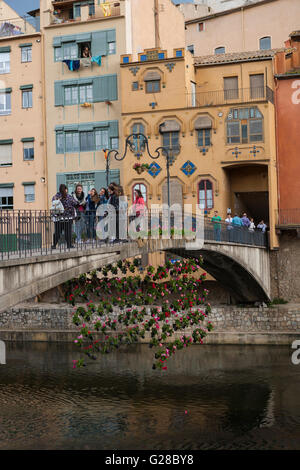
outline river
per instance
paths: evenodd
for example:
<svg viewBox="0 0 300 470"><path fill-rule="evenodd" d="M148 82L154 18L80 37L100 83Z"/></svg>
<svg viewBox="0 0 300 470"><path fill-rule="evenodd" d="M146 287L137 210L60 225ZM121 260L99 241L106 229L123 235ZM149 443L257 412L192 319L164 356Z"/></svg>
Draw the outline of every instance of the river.
<svg viewBox="0 0 300 470"><path fill-rule="evenodd" d="M83 369L72 369L72 360L78 358L78 352L74 344L54 343L7 343L7 365L0 365L0 449L129 449L173 450L220 449L299 449L300 442L300 367L291 363L291 348L284 346L212 345L192 346L183 352L179 351L169 362L168 370L163 372L152 370L153 351L146 345L135 345L112 354L103 356Z"/></svg>

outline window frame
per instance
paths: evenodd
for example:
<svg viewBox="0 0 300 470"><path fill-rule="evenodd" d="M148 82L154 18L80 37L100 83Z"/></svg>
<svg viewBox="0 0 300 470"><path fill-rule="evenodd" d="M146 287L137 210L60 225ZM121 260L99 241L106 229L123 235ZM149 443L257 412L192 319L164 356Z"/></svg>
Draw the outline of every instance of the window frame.
<svg viewBox="0 0 300 470"><path fill-rule="evenodd" d="M7 68L3 67L3 72L1 66L0 68L0 75L10 73L10 52L0 52L0 58L1 59L2 56L8 56L8 61L2 60L0 60L0 62L0 64L7 65L8 63L8 66Z"/></svg>
<svg viewBox="0 0 300 470"><path fill-rule="evenodd" d="M24 202L26 203L30 203L35 202L35 184L29 184L31 185L26 184L26 186L24 183ZM29 188L33 189L33 192L26 194L26 188ZM33 197L33 199L30 199L28 200L25 198L29 196Z"/></svg>
<svg viewBox="0 0 300 470"><path fill-rule="evenodd" d="M10 161L3 163L0 162L0 168L11 167L13 166L13 146L12 148L13 143L2 143L0 146L4 146L2 145L9 146L10 148Z"/></svg>
<svg viewBox="0 0 300 470"><path fill-rule="evenodd" d="M251 107L237 108L231 108L228 113L226 119L226 145L243 144L251 144L257 142L264 142L264 117L262 113L256 105ZM261 125L261 134L257 133L250 133L251 127L251 123L260 121ZM234 124L239 125L239 134L228 135L228 124ZM232 139L232 138L237 139L239 136L239 140L229 142L229 138ZM240 117L240 114L244 111L245 116L247 113L248 117L244 116ZM247 131L247 139L243 136L243 132ZM228 119L228 115L232 115L232 118ZM257 139L257 136L261 136L261 139ZM247 127L243 129L243 126L247 126ZM256 136L255 140L252 136ZM236 113L237 117L234 117Z"/></svg>
<svg viewBox="0 0 300 470"><path fill-rule="evenodd" d="M23 142L23 161L33 161L34 159L34 142L32 141L30 142ZM32 150L32 152L28 152L29 153L29 157L26 157L26 152L24 152L28 150ZM29 145L30 143L31 145L30 147ZM25 146L27 146L28 144L28 147ZM32 156L31 154L32 153Z"/></svg>
<svg viewBox="0 0 300 470"><path fill-rule="evenodd" d="M13 210L14 200L14 195L10 196L1 196L0 194L0 210ZM3 199L7 199L6 204L3 204ZM13 186L6 189L12 189L12 195L13 193ZM12 199L12 201L9 201L9 199ZM0 188L0 189L4 189L2 188Z"/></svg>
<svg viewBox="0 0 300 470"><path fill-rule="evenodd" d="M147 80L145 83L145 92L148 93L157 93L161 92L161 80L157 80L159 79L155 80ZM155 83L157 86L157 84L159 85L158 90L155 90ZM149 90L148 85L151 85L152 89L150 89Z"/></svg>
<svg viewBox="0 0 300 470"><path fill-rule="evenodd" d="M237 99L239 99L239 79L238 75L234 76L231 76L223 77L223 82L224 100L227 101ZM232 80L236 81L237 86L233 88L229 89L230 88L226 89L225 87L225 84L226 80Z"/></svg>
<svg viewBox="0 0 300 470"><path fill-rule="evenodd" d="M135 196L134 198L134 193L135 189L137 189L141 190L144 199L145 205L147 205L148 199L148 188L144 182L136 182L132 187L132 201L134 204ZM144 193L141 189L142 185L143 186L145 190ZM139 186L138 188L136 187ZM145 193L145 198L144 196Z"/></svg>
<svg viewBox="0 0 300 470"><path fill-rule="evenodd" d="M25 46L21 47L21 63L25 63L32 62L32 46ZM23 60L24 56L25 54L26 56L26 60ZM31 52L30 53L30 54L27 53ZM29 58L30 55L30 60Z"/></svg>
<svg viewBox="0 0 300 470"><path fill-rule="evenodd" d="M136 121L131 127L131 134L144 134L145 136L145 125L141 122ZM141 136L137 138L133 138L134 145L137 145L135 150L137 154L138 153L143 152L145 149L145 142L143 143L139 141L142 141L142 137ZM134 129L137 128L136 130Z"/></svg>
<svg viewBox="0 0 300 470"><path fill-rule="evenodd" d="M174 131L162 132L162 146L167 148L170 153L171 151L173 155L176 156L180 153L180 131L178 130L179 131ZM173 148L173 139L177 138L178 146L174 146ZM168 143L167 146L165 141L168 137Z"/></svg>
<svg viewBox="0 0 300 470"><path fill-rule="evenodd" d="M226 50L225 46L218 46L220 47L216 47L214 50L214 55L223 54L227 53L226 52ZM224 50L223 49L225 50L221 52L217 51L220 50L220 49Z"/></svg>
<svg viewBox="0 0 300 470"><path fill-rule="evenodd" d="M5 98L4 102L5 101L4 105L5 107L2 112L1 108L0 111L0 116L11 115L11 92L3 91L5 92L0 92L0 96L4 96Z"/></svg>
<svg viewBox="0 0 300 470"><path fill-rule="evenodd" d="M204 147L209 147L212 145L211 140L211 128L205 128L201 129L196 129L197 135L197 145L199 148ZM199 141L201 139L202 139L202 143L200 146ZM207 143L207 142L207 137L209 141L209 143ZM208 132L208 137L207 134L207 130ZM199 135L202 134L202 136Z"/></svg>
<svg viewBox="0 0 300 470"><path fill-rule="evenodd" d="M29 109L33 108L33 90L28 88L29 89L26 89L22 90L22 109ZM25 102L25 98L27 97L27 103L28 105L26 106L23 104L27 104ZM31 96L31 103L30 102L29 96L30 98ZM30 107L30 103L31 105Z"/></svg>
<svg viewBox="0 0 300 470"><path fill-rule="evenodd" d="M259 39L259 50L270 50L272 48L271 37L272 36L265 36L260 38ZM262 44L261 44L263 40L265 40L268 39L269 41L269 47L262 47Z"/></svg>
<svg viewBox="0 0 300 470"><path fill-rule="evenodd" d="M198 186L198 204L199 208L205 211L209 211L213 209L214 207L214 183L208 178L204 179L201 179L198 183L197 188ZM200 204L200 185L203 181L204 183L205 188L204 186L205 197L204 199L205 203L205 207L201 207ZM208 207L207 202L208 202L207 193L208 190L212 192L211 193L212 197L211 196L212 206L210 207ZM211 185L211 189L208 189L206 185L208 181Z"/></svg>
<svg viewBox="0 0 300 470"><path fill-rule="evenodd" d="M119 137L114 136L110 136L109 126L103 126L101 127L96 127L91 130L56 130L56 154L60 154L102 151L105 148L101 145L97 145L97 138L96 133L100 131L107 132L108 145L104 147L107 149L118 149L119 143ZM87 144L91 145L84 145L84 140L85 136L87 139Z"/></svg>

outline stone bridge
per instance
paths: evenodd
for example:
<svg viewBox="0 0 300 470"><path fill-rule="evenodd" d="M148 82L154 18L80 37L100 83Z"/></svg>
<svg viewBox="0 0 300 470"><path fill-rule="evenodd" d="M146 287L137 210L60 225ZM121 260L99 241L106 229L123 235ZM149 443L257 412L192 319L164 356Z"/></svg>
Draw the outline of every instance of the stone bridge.
<svg viewBox="0 0 300 470"><path fill-rule="evenodd" d="M196 257L203 256L204 262L204 268L209 273L226 288L241 302L267 301L270 297L270 270L269 253L266 248L254 246L222 242L205 242L201 249L183 239L151 239L140 243L134 242L117 245L107 245L91 249L85 248L81 250L48 254L23 258L5 260L0 262L0 313L15 305L58 286L71 279L110 263L148 253L163 251L186 257Z"/></svg>

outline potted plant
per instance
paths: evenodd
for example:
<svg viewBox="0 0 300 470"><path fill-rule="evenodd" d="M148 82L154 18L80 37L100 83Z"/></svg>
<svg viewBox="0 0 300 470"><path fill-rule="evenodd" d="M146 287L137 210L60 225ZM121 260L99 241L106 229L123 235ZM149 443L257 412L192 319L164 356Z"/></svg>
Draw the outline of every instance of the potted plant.
<svg viewBox="0 0 300 470"><path fill-rule="evenodd" d="M147 170L151 167L147 164L145 164L135 163L133 167L134 170L139 174L140 174L146 170Z"/></svg>

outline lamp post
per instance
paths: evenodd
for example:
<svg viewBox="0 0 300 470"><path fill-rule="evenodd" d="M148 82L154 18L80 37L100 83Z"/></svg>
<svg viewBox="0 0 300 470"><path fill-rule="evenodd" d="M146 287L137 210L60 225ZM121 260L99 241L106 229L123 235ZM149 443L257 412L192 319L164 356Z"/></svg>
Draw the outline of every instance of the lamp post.
<svg viewBox="0 0 300 470"><path fill-rule="evenodd" d="M106 161L106 185L108 189L109 183L109 178L110 160L110 153L109 149L103 149L104 155L104 157Z"/></svg>
<svg viewBox="0 0 300 470"><path fill-rule="evenodd" d="M113 149L108 151L106 158L106 168L109 169L109 163L111 154L118 162L124 160L127 154L128 148L133 152L141 151L145 151L151 159L156 160L161 156L165 156L166 160L167 178L167 189L168 209L170 206L170 156L169 151L167 147L160 146L154 150L154 156L150 153L148 139L144 134L140 133L132 133L126 138L125 143L125 147L124 154L120 155L118 151ZM109 177L107 175L107 182ZM106 173L108 174L108 169Z"/></svg>

